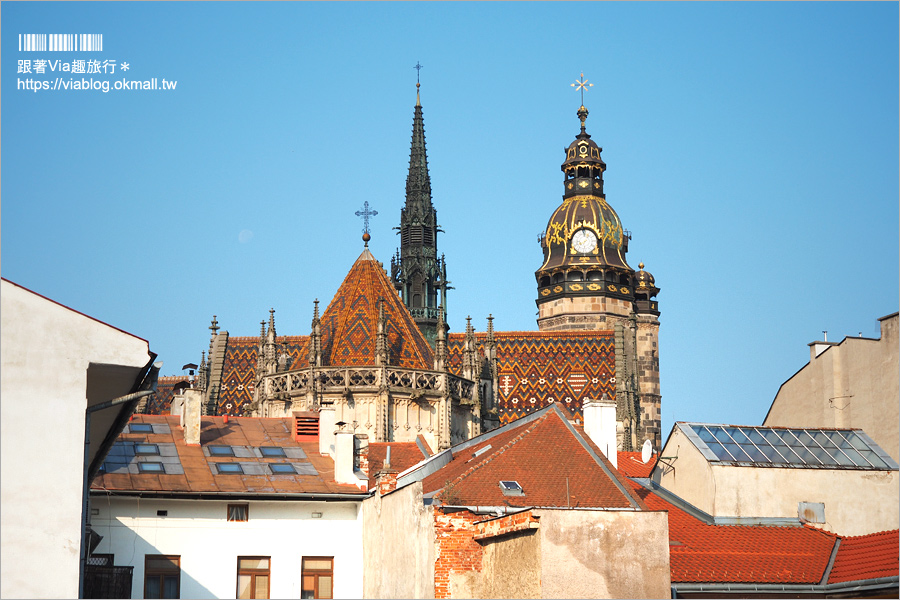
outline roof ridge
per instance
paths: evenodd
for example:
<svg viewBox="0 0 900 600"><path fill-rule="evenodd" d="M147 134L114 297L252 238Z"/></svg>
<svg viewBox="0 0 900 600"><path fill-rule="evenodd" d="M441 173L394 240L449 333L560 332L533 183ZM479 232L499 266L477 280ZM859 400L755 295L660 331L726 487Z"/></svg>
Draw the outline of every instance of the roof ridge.
<svg viewBox="0 0 900 600"><path fill-rule="evenodd" d="M514 445L524 438L524 436L536 428L538 424L544 421L550 413L549 410L545 415L535 421L512 439L485 458L469 468L455 479L445 484L444 488L461 483L463 479L467 477L482 467L487 465ZM443 490L437 496L442 496Z"/></svg>

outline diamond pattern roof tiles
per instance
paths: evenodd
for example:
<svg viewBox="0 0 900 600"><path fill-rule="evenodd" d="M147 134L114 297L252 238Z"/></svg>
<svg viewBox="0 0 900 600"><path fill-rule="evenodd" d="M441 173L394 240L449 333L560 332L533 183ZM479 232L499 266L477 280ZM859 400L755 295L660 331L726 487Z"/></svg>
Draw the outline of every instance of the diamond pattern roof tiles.
<svg viewBox="0 0 900 600"><path fill-rule="evenodd" d="M498 374L498 390L497 397L501 423L505 424L537 411L555 402L562 402L575 416L580 416L584 398L615 397L615 348L613 331L564 331L560 332L494 332ZM448 337L448 368L451 373L461 375L465 333L451 333ZM478 333L475 342L480 346L485 343L488 334Z"/></svg>
<svg viewBox="0 0 900 600"><path fill-rule="evenodd" d="M370 366L375 364L376 337L379 314L379 301L383 302L390 364L398 367L429 370L433 369L433 357L431 349L382 268L367 248L353 265L320 320L321 333L322 363L327 366ZM309 343L307 339L293 368L303 368L307 366Z"/></svg>

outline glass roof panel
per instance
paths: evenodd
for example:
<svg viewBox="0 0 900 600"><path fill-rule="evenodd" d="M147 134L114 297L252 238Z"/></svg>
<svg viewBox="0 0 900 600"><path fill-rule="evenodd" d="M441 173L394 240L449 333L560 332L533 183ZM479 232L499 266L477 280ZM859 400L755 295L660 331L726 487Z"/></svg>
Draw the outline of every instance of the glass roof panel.
<svg viewBox="0 0 900 600"><path fill-rule="evenodd" d="M750 443L743 429L735 428L729 428L728 431L736 443L741 444L745 444Z"/></svg>
<svg viewBox="0 0 900 600"><path fill-rule="evenodd" d="M720 443L727 444L734 443L732 439L724 427L710 427L710 429L716 438Z"/></svg>
<svg viewBox="0 0 900 600"><path fill-rule="evenodd" d="M755 446L746 444L741 444L740 446L743 451L747 454L752 462L757 462L766 463L771 462L763 452Z"/></svg>
<svg viewBox="0 0 900 600"><path fill-rule="evenodd" d="M767 443L766 439L757 429L753 428L753 429L744 430L747 434L751 442L752 442L758 445L765 444Z"/></svg>
<svg viewBox="0 0 900 600"><path fill-rule="evenodd" d="M693 428L696 433L697 433L701 440L707 443L716 441L714 436L709 431L706 427L702 426L698 426Z"/></svg>

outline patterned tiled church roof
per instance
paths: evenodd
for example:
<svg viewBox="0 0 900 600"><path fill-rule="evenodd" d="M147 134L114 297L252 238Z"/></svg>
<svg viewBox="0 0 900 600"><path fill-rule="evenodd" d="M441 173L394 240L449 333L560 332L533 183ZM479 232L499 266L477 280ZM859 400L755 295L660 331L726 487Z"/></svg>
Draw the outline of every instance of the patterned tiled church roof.
<svg viewBox="0 0 900 600"><path fill-rule="evenodd" d="M257 363L259 348L259 336L253 337L228 337L223 366L221 384L218 397L216 414L238 416L242 415L245 407L252 402L255 388ZM301 349L307 340L307 336L279 336L277 340L279 347L278 352L289 355L288 364L295 362L302 356Z"/></svg>
<svg viewBox="0 0 900 600"><path fill-rule="evenodd" d="M156 392L148 397L148 401L146 411L149 414L169 414L170 407L175 394L175 387L177 383L189 383L189 377L182 375L176 376L160 376L158 379Z"/></svg>
<svg viewBox="0 0 900 600"><path fill-rule="evenodd" d="M498 377L497 404L501 424L505 424L556 402L561 402L574 414L580 417L584 399L600 399L605 393L609 399L615 399L615 349L613 331L574 332L495 332ZM450 373L461 374L465 333L452 333L448 337L449 367ZM482 333L475 335L480 350L487 336Z"/></svg>
<svg viewBox="0 0 900 600"><path fill-rule="evenodd" d="M379 301L383 301L390 364L399 367L429 370L433 368L433 357L431 349L379 263L367 248L355 262L321 318L321 338L322 364L328 366L366 366L375 364L376 337L379 312ZM307 359L309 342L307 341L294 368L308 367Z"/></svg>

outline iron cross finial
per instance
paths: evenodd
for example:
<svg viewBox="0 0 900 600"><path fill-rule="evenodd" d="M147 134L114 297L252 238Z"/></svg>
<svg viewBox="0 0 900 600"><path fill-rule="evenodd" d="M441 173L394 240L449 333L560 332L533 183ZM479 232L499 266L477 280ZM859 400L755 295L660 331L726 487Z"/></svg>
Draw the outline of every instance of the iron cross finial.
<svg viewBox="0 0 900 600"><path fill-rule="evenodd" d="M378 213L375 209L370 209L368 201L365 201L363 209L359 211L356 211L355 215L363 218L364 222L364 234L369 234L369 218L377 215Z"/></svg>
<svg viewBox="0 0 900 600"><path fill-rule="evenodd" d="M584 91L589 87L593 87L594 84L589 84L585 78L582 71L581 76L581 80L576 79L576 83L570 84L571 87L575 87L578 92L580 89L581 95L581 104L584 105Z"/></svg>
<svg viewBox="0 0 900 600"><path fill-rule="evenodd" d="M423 68L423 64L422 66L417 60L417 64L413 67L417 70L417 87L419 84L419 77L421 68Z"/></svg>

